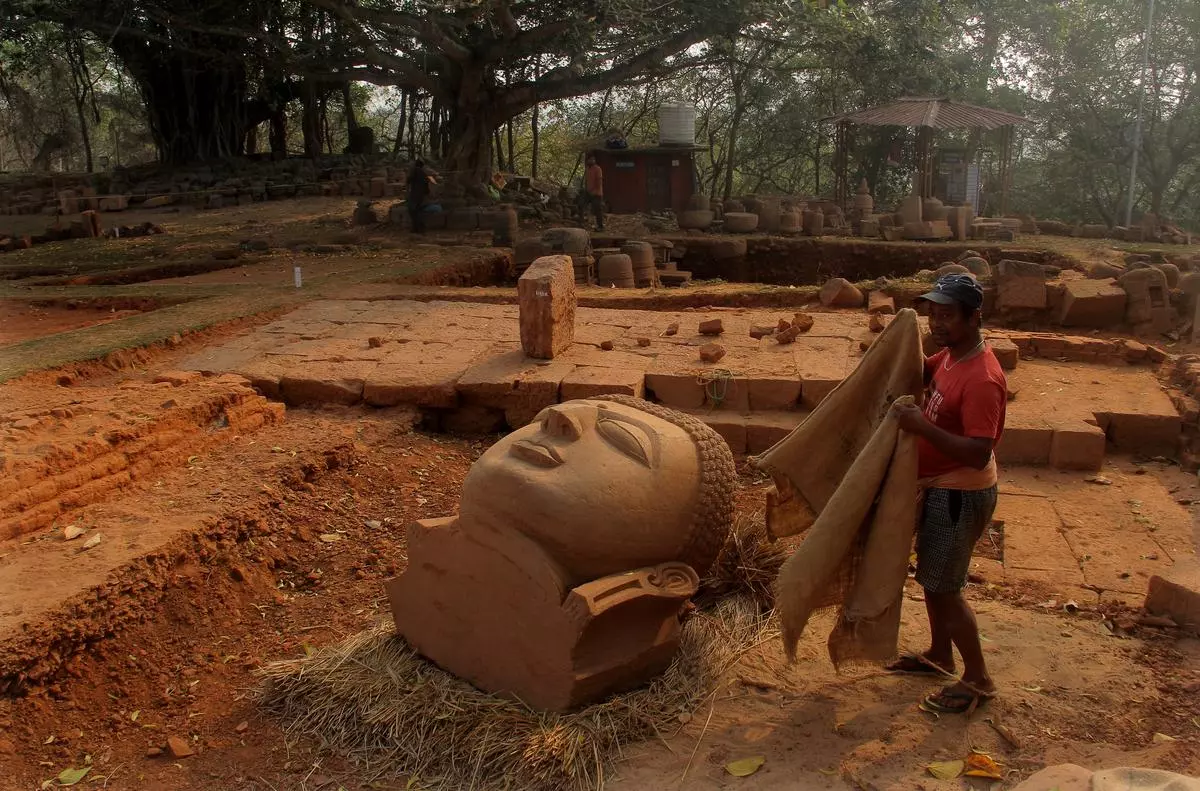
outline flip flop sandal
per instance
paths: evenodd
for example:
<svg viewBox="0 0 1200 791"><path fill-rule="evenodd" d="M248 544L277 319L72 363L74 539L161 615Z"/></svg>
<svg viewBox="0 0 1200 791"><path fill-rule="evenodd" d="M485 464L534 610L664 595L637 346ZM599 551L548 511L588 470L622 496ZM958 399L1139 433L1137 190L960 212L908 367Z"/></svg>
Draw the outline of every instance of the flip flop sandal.
<svg viewBox="0 0 1200 791"><path fill-rule="evenodd" d="M885 667L888 672L915 675L921 675L940 676L953 675L952 671L944 670L918 655L904 655L894 662Z"/></svg>
<svg viewBox="0 0 1200 791"><path fill-rule="evenodd" d="M939 713L950 714L968 714L992 699L996 695L954 690L950 687L925 697L922 705L929 710Z"/></svg>

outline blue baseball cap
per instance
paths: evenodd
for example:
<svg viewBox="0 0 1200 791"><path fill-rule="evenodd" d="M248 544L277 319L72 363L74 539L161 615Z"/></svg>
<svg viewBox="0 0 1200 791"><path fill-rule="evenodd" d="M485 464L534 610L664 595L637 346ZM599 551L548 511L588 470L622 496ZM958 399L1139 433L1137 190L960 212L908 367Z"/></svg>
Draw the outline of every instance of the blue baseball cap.
<svg viewBox="0 0 1200 791"><path fill-rule="evenodd" d="M948 274L937 279L933 289L917 298L918 302L922 300L944 305L958 303L966 306L974 310L981 309L984 299L983 288L971 274Z"/></svg>

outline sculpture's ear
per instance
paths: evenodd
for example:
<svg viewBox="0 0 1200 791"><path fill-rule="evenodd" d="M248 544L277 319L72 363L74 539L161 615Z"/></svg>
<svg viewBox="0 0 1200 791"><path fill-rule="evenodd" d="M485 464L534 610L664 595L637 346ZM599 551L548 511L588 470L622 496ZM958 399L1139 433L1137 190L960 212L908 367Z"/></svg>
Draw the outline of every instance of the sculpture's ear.
<svg viewBox="0 0 1200 791"><path fill-rule="evenodd" d="M656 566L603 577L576 587L568 593L564 606L574 619L584 621L592 619L616 609L628 609L631 603L640 600L647 602L651 600L670 606L678 606L695 594L699 587L699 576L691 566L681 562L670 562Z"/></svg>

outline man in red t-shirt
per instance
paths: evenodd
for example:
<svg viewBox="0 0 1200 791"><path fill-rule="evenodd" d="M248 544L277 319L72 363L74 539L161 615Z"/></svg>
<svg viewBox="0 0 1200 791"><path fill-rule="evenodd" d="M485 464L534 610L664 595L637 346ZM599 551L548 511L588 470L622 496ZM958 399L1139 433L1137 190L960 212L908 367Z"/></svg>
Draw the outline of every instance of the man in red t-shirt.
<svg viewBox="0 0 1200 791"><path fill-rule="evenodd" d="M945 275L920 300L928 303L930 333L942 350L925 359L926 398L923 408L898 405L894 407L901 429L917 436L919 476L925 495L917 538L917 582L924 588L931 633L931 647L924 654L905 656L888 667L893 671L937 675L954 673L954 646L965 663L961 680L926 698L925 706L941 712L964 713L994 696L996 688L986 669L975 617L963 594L974 545L990 523L997 502L997 470L993 451L1003 432L1007 397L1006 379L999 362L981 336L982 289L971 275Z"/></svg>

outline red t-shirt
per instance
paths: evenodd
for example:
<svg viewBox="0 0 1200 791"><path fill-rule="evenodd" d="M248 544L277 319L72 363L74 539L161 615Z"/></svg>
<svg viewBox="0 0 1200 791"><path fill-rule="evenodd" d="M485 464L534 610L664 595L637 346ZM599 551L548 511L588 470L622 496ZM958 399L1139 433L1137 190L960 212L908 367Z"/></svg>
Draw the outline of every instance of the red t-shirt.
<svg viewBox="0 0 1200 791"><path fill-rule="evenodd" d="M991 438L998 443L1004 428L1007 397L1006 377L1000 364L990 347L985 346L981 352L956 364L950 357L948 348L926 358L925 364L929 382L924 409L925 417L932 423L953 434L974 438ZM942 475L963 466L940 452L925 439L918 437L919 477L924 478Z"/></svg>

